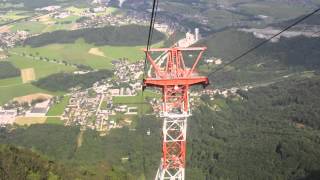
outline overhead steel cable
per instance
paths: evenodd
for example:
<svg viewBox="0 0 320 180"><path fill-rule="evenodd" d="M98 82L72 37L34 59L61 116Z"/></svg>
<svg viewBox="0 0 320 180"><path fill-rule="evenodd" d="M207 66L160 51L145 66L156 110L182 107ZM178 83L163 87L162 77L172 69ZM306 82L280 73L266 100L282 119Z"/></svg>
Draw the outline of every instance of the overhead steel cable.
<svg viewBox="0 0 320 180"><path fill-rule="evenodd" d="M309 18L315 14L320 11L320 7L312 12L306 15L302 18L296 21L282 30L280 32L265 40L253 47L236 57L227 63L208 74L208 78L209 77L218 72L222 70L227 66L234 63L234 62L238 61L242 58L249 54L257 49L270 41L288 30L297 25L305 20Z"/></svg>
<svg viewBox="0 0 320 180"><path fill-rule="evenodd" d="M151 15L149 29L148 37L147 41L147 45L146 47L147 51L149 50L151 45L152 41L153 34L155 21L157 13L158 7L158 0L153 0L152 10ZM145 72L147 67L147 54L144 61L144 66L143 77L145 76Z"/></svg>
<svg viewBox="0 0 320 180"><path fill-rule="evenodd" d="M152 43L152 39L154 30L154 25L156 20L156 16L157 14L159 1L157 0L153 0L151 16L150 19L149 30L147 42L147 45L146 48L148 52ZM144 62L143 73L143 78L145 78L145 75L147 67L147 54L146 54ZM143 104L144 98L144 92L142 89L141 97L141 101ZM141 112L140 114L142 114L144 110L144 105L142 104L140 108Z"/></svg>

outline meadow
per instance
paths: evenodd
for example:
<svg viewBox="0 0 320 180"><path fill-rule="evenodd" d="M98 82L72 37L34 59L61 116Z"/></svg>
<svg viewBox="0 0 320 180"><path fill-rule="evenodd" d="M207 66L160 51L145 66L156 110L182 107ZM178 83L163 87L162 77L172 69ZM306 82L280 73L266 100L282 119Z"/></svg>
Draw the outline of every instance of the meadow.
<svg viewBox="0 0 320 180"><path fill-rule="evenodd" d="M75 70L75 68L71 66L64 66L66 65L50 62L48 62L40 60L35 60L29 57L25 57L17 55L12 54L8 59L14 66L20 69L33 68L35 72L36 78L37 79L56 73L63 72L71 72Z"/></svg>
<svg viewBox="0 0 320 180"><path fill-rule="evenodd" d="M64 125L64 120L63 122L60 118L56 117L47 117L45 122L46 124L57 125Z"/></svg>
<svg viewBox="0 0 320 180"><path fill-rule="evenodd" d="M59 103L54 104L49 110L47 114L47 116L61 116L63 114L64 110L68 103L70 98L70 96L64 96L59 102Z"/></svg>
<svg viewBox="0 0 320 180"><path fill-rule="evenodd" d="M43 93L55 95L61 94L61 92L57 93L54 93L46 91L42 89L38 88L34 86L29 83L28 84L24 84L20 83L22 84L14 84L6 86L0 86L0 105L4 104L9 101L15 97L25 96L25 95L37 93Z"/></svg>
<svg viewBox="0 0 320 180"><path fill-rule="evenodd" d="M145 46L94 46L96 45L86 43L83 39L79 39L73 44L52 44L40 47L20 46L15 48L11 49L12 52L22 54L22 53L35 55L38 54L37 56L46 57L50 59L55 59L68 62L68 63L79 64L87 65L95 69L112 69L112 60L123 58L127 58L130 62L134 62L140 60L144 58L144 53L141 49ZM93 48L98 48L98 50L104 53L104 56L96 55L88 52ZM158 47L162 46L163 42L161 42L153 45L154 47Z"/></svg>
<svg viewBox="0 0 320 180"><path fill-rule="evenodd" d="M22 77L12 77L14 78L0 79L0 105L3 104L16 97L22 96L35 93L44 93L54 95L59 95L64 93L60 92L53 93L36 87L29 83L23 84L21 78ZM48 76L48 75L61 72L71 72L75 70L75 68L55 63L52 63L38 60L34 60L29 58L16 55L11 55L8 59L14 66L20 69L33 68L35 72L36 78L37 79Z"/></svg>

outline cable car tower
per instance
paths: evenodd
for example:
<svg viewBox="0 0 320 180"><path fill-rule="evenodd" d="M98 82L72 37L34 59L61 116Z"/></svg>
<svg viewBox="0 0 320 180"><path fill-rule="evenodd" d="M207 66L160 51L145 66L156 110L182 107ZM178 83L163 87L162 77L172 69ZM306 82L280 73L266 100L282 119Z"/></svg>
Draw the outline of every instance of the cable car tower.
<svg viewBox="0 0 320 180"><path fill-rule="evenodd" d="M171 48L160 48L144 49L148 60L152 66L146 78L144 78L144 88L149 87L156 87L162 89L162 103L160 113L160 115L163 119L163 124L162 133L163 137L162 148L162 156L160 165L155 180L185 180L186 151L187 118L191 116L191 112L189 102L189 90L192 85L200 85L207 86L209 82L208 78L204 76L200 76L196 73L195 69L207 47L197 47L187 48L173 47ZM193 67L187 67L183 57L184 52L188 52L197 52L197 56L192 66ZM153 53L162 53L162 56L154 59L152 56Z"/></svg>

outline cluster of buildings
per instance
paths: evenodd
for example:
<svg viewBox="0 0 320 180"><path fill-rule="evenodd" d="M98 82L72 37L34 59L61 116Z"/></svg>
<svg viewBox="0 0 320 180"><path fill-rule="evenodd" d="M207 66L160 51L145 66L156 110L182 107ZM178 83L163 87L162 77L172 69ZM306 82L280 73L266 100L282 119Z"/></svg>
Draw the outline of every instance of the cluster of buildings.
<svg viewBox="0 0 320 180"><path fill-rule="evenodd" d="M315 26L302 25L302 26L294 27L296 28L289 31L284 32L280 35L272 39L271 42L278 42L282 36L283 37L290 38L299 36L314 37L320 37L320 33L318 33L320 30L320 26L314 25ZM242 28L238 30L249 33L251 33L256 37L260 39L268 39L274 36L279 33L280 33L281 29L278 28L268 27L263 29L251 28Z"/></svg>
<svg viewBox="0 0 320 180"><path fill-rule="evenodd" d="M177 46L182 47L188 47L194 44L200 40L201 39L201 35L199 31L199 28L195 28L195 29L194 33L188 32L186 34L185 38L182 39L177 42Z"/></svg>
<svg viewBox="0 0 320 180"><path fill-rule="evenodd" d="M30 37L32 35L29 32L25 31L20 31L14 32L6 31L4 32L0 32L0 48L11 48L15 46L17 42L20 42Z"/></svg>
<svg viewBox="0 0 320 180"><path fill-rule="evenodd" d="M28 117L45 117L49 109L52 104L50 99L46 100L42 102L36 103L30 110L26 112L25 116Z"/></svg>
<svg viewBox="0 0 320 180"><path fill-rule="evenodd" d="M12 125L14 122L17 115L17 110L8 110L0 109L0 127L3 127L9 124Z"/></svg>
<svg viewBox="0 0 320 180"><path fill-rule="evenodd" d="M130 106L123 104L113 104L113 97L120 96L136 96L138 90L141 90L141 78L143 67L143 60L135 63L130 63L125 60L118 60L113 62L114 68L114 77L94 84L93 87L85 90L76 90L71 93L71 97L62 117L66 121L66 125L79 125L83 127L101 131L105 131L114 128L120 128L127 124L127 125L131 124L130 120L125 120L128 122L119 122L113 118L108 118L111 116L116 116L117 114L130 115L136 115L138 111L136 106L132 105Z"/></svg>

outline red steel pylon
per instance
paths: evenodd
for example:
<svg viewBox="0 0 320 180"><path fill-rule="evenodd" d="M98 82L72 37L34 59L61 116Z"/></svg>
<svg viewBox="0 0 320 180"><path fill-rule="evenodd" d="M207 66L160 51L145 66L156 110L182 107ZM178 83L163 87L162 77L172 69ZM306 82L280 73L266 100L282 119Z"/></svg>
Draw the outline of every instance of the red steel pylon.
<svg viewBox="0 0 320 180"><path fill-rule="evenodd" d="M155 48L148 50L144 50L151 65L152 69L144 80L144 87L157 87L162 89L162 100L163 102L161 108L160 116L164 118L162 134L163 132L162 155L161 164L159 168L155 180L184 180L185 176L185 171L186 143L187 123L187 119L191 114L189 103L189 89L191 86L199 84L205 86L209 84L208 78L204 76L199 76L195 71L195 69L207 47L198 47L186 48L174 47L172 48ZM198 53L196 58L191 67L187 67L183 56L186 51ZM162 53L162 57L154 59L151 53Z"/></svg>

